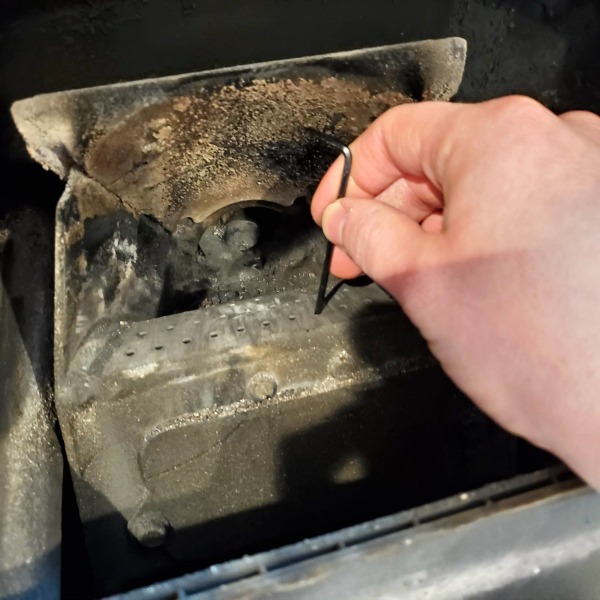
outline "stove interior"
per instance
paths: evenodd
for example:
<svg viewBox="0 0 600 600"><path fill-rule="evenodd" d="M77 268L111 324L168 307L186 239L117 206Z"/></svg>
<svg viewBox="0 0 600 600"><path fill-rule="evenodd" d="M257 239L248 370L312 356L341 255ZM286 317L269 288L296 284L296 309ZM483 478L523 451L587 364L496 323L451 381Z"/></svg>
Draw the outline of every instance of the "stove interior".
<svg viewBox="0 0 600 600"><path fill-rule="evenodd" d="M0 234L2 274L30 357L39 366L32 376L42 389L52 388L66 464L62 508L62 572L65 597L95 597L129 590L245 555L278 547L411 508L553 464L555 459L500 429L457 390L440 369L421 336L386 292L368 280L332 281L328 307L317 317L314 308L326 241L310 217L310 195L336 154L311 137L310 127L348 143L384 110L399 103L436 99L474 100L513 91L530 92L554 107L583 108L590 93L588 55L600 17L592 2L581 2L579 15L563 2L533 2L531 7L480 0L473 2L438 3L427 26L420 6L402 8L407 37L429 41L368 48L405 39L372 24L365 39L328 44L294 42L295 55L310 58L254 64L255 60L273 58L266 48L229 57L229 63L182 61L135 69L125 61L118 76L87 78L85 68L47 88L25 87L13 96L13 116L31 157L62 179L44 173L21 153L2 223L7 235ZM12 7L13 19L25 28L41 16ZM62 196L55 209L45 200L19 206L24 190L32 197ZM556 42L578 31L580 56ZM119 30L124 3L102 18ZM360 47L358 53L311 55L339 47ZM15 265L32 265L26 284ZM461 38L430 40L458 33L468 39L468 57ZM74 18L76 2L65 2L62 11ZM553 70L564 49L564 74ZM253 63L197 73L198 68ZM197 6L183 2L187 16L192 19ZM523 66L533 56L535 75ZM117 79L135 83L102 85Z"/></svg>

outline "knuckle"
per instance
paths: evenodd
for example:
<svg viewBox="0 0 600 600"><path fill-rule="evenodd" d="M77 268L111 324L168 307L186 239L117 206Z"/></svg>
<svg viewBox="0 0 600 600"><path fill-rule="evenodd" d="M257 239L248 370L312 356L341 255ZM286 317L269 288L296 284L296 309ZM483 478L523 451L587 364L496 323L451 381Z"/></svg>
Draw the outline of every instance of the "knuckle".
<svg viewBox="0 0 600 600"><path fill-rule="evenodd" d="M522 113L529 113L541 110L545 110L541 104L532 98L524 95L510 95L494 100L493 102L499 112L506 112L513 115L515 112Z"/></svg>
<svg viewBox="0 0 600 600"><path fill-rule="evenodd" d="M600 126L600 116L590 112L581 110L575 110L566 112L560 115L561 120L573 123L579 123L583 125L592 127L596 127L596 128Z"/></svg>
<svg viewBox="0 0 600 600"><path fill-rule="evenodd" d="M524 96L508 96L492 102L489 122L487 126L497 143L502 143L507 150L511 149L516 152L519 148L523 150L534 146L540 149L547 148L547 140L552 138L560 121L553 113L534 99Z"/></svg>
<svg viewBox="0 0 600 600"><path fill-rule="evenodd" d="M541 124L548 121L549 117L553 117L552 113L541 104L535 100L529 97L520 95L512 95L492 101L492 109L495 119L501 121L507 125L511 125L515 124L522 127L524 123L537 123Z"/></svg>

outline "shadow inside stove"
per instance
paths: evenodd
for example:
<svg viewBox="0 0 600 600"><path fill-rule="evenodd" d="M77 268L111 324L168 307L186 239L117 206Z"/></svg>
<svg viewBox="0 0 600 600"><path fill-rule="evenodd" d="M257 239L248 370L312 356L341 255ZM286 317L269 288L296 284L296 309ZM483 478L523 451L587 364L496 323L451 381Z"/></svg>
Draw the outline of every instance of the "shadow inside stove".
<svg viewBox="0 0 600 600"><path fill-rule="evenodd" d="M103 516L84 524L87 544L93 551L93 564L97 577L96 593L113 593L196 570L220 562L302 540L433 501L546 465L549 459L500 429L454 387L433 360L408 372L382 377L374 383L316 395L289 408L295 412L282 417L298 425L272 452L277 488L272 502L250 509L200 522L206 510L201 494L190 493L194 481L174 489L172 476L165 472L167 489L154 486L152 493L163 494L163 530L154 548L144 547L130 534L127 522L103 495L81 479L76 482L80 499L85 503L88 496ZM395 345L374 345L373 338L365 328L382 308L374 303L364 308L364 314L354 320L352 336L353 349L378 367L385 361L382 352L401 353L405 350L406 322L399 313L397 332ZM224 508L233 500L226 494L236 494L237 483L215 479L214 495L221 494ZM239 485L252 489L253 470L252 455L239 472ZM174 528L170 521L178 515L187 514L187 523ZM198 461L192 469L201 478L206 464ZM260 436L261 427L269 427L269 418L249 435ZM222 457L222 466L232 472L226 455ZM227 454L227 446L221 446L219 452ZM239 441L245 444L247 433Z"/></svg>

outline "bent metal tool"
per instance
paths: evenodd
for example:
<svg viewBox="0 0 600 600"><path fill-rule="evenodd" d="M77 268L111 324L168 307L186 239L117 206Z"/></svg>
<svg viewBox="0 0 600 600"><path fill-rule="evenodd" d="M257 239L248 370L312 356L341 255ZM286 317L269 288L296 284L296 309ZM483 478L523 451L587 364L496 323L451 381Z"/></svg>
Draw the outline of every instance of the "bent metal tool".
<svg viewBox="0 0 600 600"><path fill-rule="evenodd" d="M327 242L324 261L322 269L315 308L315 314L320 315L327 303L326 295L333 251L333 245L329 240ZM322 134L318 134L319 139L339 149L344 157L344 163L341 180L337 197L338 199L344 197L346 193L352 162L352 156L349 147L335 139Z"/></svg>

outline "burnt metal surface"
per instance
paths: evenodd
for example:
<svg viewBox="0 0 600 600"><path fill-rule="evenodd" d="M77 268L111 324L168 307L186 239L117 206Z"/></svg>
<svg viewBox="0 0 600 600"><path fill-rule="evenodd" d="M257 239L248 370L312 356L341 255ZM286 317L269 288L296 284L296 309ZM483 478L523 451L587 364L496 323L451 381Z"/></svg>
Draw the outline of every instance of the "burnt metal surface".
<svg viewBox="0 0 600 600"><path fill-rule="evenodd" d="M45 92L268 60L449 35L460 35L469 41L470 57L459 95L460 100L477 101L507 93L529 93L554 110L585 109L600 111L598 52L600 48L600 7L597 0L466 0L348 1L266 0L259 3L231 2L202 3L185 0L122 0L116 1L64 0L48 3L31 0L5 0L0 21L0 171L0 212L13 205L34 204L35 210L55 204L60 192L52 176L27 163L26 155L7 110L14 100ZM67 585L81 575L73 561L85 553L79 546L67 555ZM34 257L20 275L28 281ZM22 548L30 539L25 536L10 549ZM67 518L67 537L71 534Z"/></svg>
<svg viewBox="0 0 600 600"><path fill-rule="evenodd" d="M322 235L311 220L306 199L334 156L306 130L308 126L349 141L390 105L427 99L447 99L457 90L465 59L465 41L451 38L41 96L14 104L12 112L34 158L68 180L57 209L55 291L55 403L101 594L195 564L319 531L423 501L446 490L510 474L515 444L479 416L466 429L491 432L485 444L500 456L491 469L476 467L478 443L448 451L443 459L471 465L453 482L446 475L407 493L388 473L398 471L396 455L421 451L420 463L438 469L442 453L430 457L432 440L443 440L443 421L415 447L414 432L426 419L424 411L456 397L455 411L467 423L475 412L444 378L418 334L387 295L374 285L339 291L326 319L311 314L323 248ZM410 462L403 467L406 477L414 476ZM464 435L461 422L452 435ZM398 432L388 425L403 420ZM400 394L412 408L397 402Z"/></svg>
<svg viewBox="0 0 600 600"><path fill-rule="evenodd" d="M55 418L51 403L52 396L51 325L52 222L25 208L0 222L0 518L0 598L60 598L60 568L62 457L54 429ZM21 276L26 270L28 278Z"/></svg>
<svg viewBox="0 0 600 600"><path fill-rule="evenodd" d="M324 130L345 141L353 138L390 105L429 98L449 99L458 88L465 60L465 40L449 38L187 75L45 95L14 103L12 113L33 157L68 180L67 193L58 208L55 325L55 372L62 374L84 335L100 320L141 319L182 309L164 305L183 296L190 309L207 299L206 288L214 288L215 271L220 287L225 279L247 282L269 279L269 269L264 269L259 280L254 271L231 269L231 260L218 260L212 266L210 253L203 252L206 265L198 265L192 239L197 239L225 207L266 201L286 207L311 193L333 156L306 128ZM287 240L302 249L309 262L315 258L314 240ZM246 252L238 267L259 267ZM148 240L144 256L137 252L137 236ZM303 262L303 256L291 256L287 262ZM314 237L314 227L298 235ZM172 253L172 239L182 241ZM176 279L173 285L162 286L165 279ZM140 227L128 215L140 218ZM302 271L312 274L310 265Z"/></svg>
<svg viewBox="0 0 600 600"><path fill-rule="evenodd" d="M120 590L147 576L150 567L154 578L184 567L275 545L428 501L450 489L457 491L513 474L517 455L514 441L477 412L464 397L456 395L427 350L422 338L385 293L373 285L339 290L322 316L313 315L314 294L292 293L242 301L135 323L124 322L116 329L97 329L74 359L58 406L82 514L103 591ZM482 457L494 455L492 464ZM139 543L136 553L129 547Z"/></svg>
<svg viewBox="0 0 600 600"><path fill-rule="evenodd" d="M480 414L444 377L420 336L388 296L374 285L338 288L325 315L315 317L312 306L323 252L322 234L311 221L305 198L329 163L304 126L318 126L343 139L355 135L389 105L381 99L413 101L450 94L458 86L456 67L464 61L463 45L455 39L374 50L374 69L388 88L395 81L395 95L378 91L377 78L351 66L368 52L118 86L56 94L18 103L13 111L33 153L47 166L68 169L67 187L57 209L55 291L55 389L57 409L99 593L114 592L239 553L272 546L415 505L517 472L517 443ZM267 136L282 135L276 153L265 138L223 157L251 177L274 178L264 196L249 195L248 178L222 180L222 196L215 197L207 161L182 170L175 158L188 147L154 135L140 141L142 117L155 127L153 107L176 118L207 92L218 107L221 90L248 100L242 105L226 102L232 132L248 134L249 122L274 123ZM90 155L133 168L125 190L120 175L108 182ZM254 87L271 82L265 71L290 94L290 102L262 102ZM207 194L206 207L184 185L174 203L168 170L173 167L173 179L192 177ZM164 180L169 194L135 206L153 194L145 186L146 169ZM186 137L188 124L160 123L191 144L191 157L211 143ZM309 122L282 118L298 97ZM352 90L350 95L322 95L313 103L316 88ZM67 113L65 130L59 116L65 102L86 109ZM140 144L152 146L148 164L138 163ZM427 78L449 64L441 82ZM247 205L271 199L270 208ZM397 61L377 59L397 52ZM336 106L342 115L328 120ZM227 141L213 133L222 149ZM225 206L229 212L212 219ZM364 85L368 95L356 93Z"/></svg>
<svg viewBox="0 0 600 600"><path fill-rule="evenodd" d="M301 199L284 211L257 207L235 211L217 225L204 229L203 225L185 219L172 234L153 219L145 216L137 218L125 211L117 199L74 169L67 184L65 196L58 209L55 323L55 369L61 373L68 369L68 364L89 332L107 321L141 320L255 296L263 296L316 285L323 248L322 234L311 219L306 200ZM91 213L96 217L83 218Z"/></svg>
<svg viewBox="0 0 600 600"><path fill-rule="evenodd" d="M308 126L348 142L356 137L374 118L391 106L411 101L448 99L456 93L464 69L466 42L458 37L291 60L47 95L14 103L11 112L33 158L65 179L74 166L119 199L131 213L151 215L172 231L183 217L202 222L234 202L272 201L289 206L298 196L307 196L318 182L324 160L318 144L305 132Z"/></svg>

